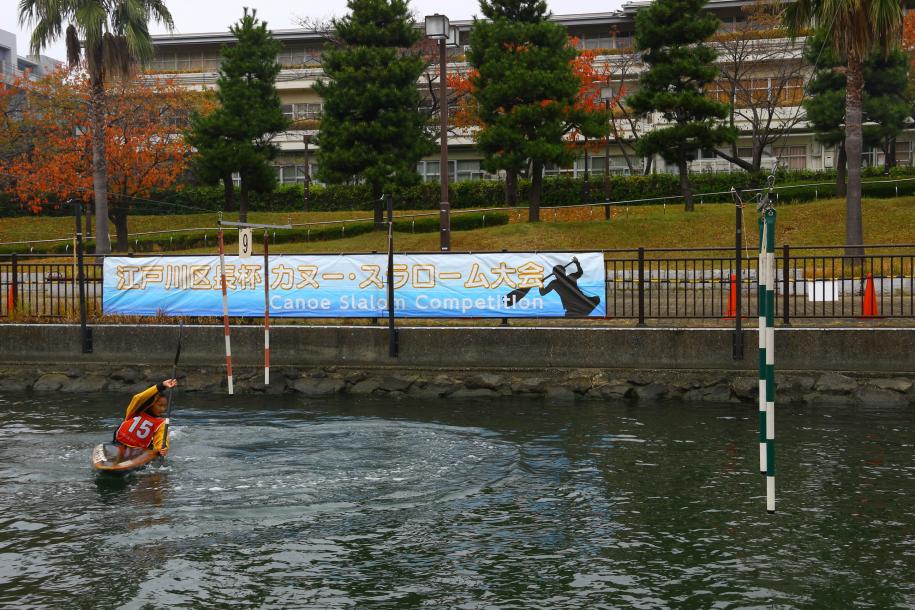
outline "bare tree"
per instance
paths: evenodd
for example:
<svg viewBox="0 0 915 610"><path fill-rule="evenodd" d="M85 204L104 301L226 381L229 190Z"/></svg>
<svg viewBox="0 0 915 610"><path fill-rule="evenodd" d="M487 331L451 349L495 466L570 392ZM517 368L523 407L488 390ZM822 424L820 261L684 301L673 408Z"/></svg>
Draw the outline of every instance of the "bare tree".
<svg viewBox="0 0 915 610"><path fill-rule="evenodd" d="M714 40L719 54L720 77L716 88L710 92L717 100L729 104L729 125L750 136L752 153L749 161L739 155L737 141L731 143L730 152L715 150L716 155L749 172L760 172L762 163L762 157L766 149L792 131L804 117L802 108L804 68L803 45L800 41L789 39L780 24L780 18L771 4L759 3L743 8L747 16L746 20L737 24L734 31L717 35Z"/></svg>
<svg viewBox="0 0 915 610"><path fill-rule="evenodd" d="M611 104L613 108L610 117L610 139L619 149L623 156L629 170L630 174L640 173L646 175L651 172L651 157L641 159L641 167L636 168L635 161L638 157L634 156L627 147L627 143L631 145L638 141L641 136L640 121L645 119L644 115L637 115L625 104L625 97L630 88L637 86L638 74L635 68L641 63L640 57L630 49L626 49L611 62L612 68L610 83L614 90L615 99Z"/></svg>

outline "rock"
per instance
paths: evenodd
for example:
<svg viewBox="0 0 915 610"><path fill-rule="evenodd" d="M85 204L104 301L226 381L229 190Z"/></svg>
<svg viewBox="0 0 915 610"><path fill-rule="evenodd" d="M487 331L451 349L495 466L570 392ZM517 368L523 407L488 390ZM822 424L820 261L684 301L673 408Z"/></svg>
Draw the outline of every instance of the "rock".
<svg viewBox="0 0 915 610"><path fill-rule="evenodd" d="M449 395L450 398L459 399L471 399L475 400L480 399L485 399L498 398L500 395L496 392L490 389L482 388L471 389L467 388L460 388Z"/></svg>
<svg viewBox="0 0 915 610"><path fill-rule="evenodd" d="M590 398L595 398L615 400L630 398L634 398L636 395L634 388L624 381L617 380L594 388L588 391L587 396Z"/></svg>
<svg viewBox="0 0 915 610"><path fill-rule="evenodd" d="M893 390L869 386L863 386L855 392L854 397L858 403L866 405L895 406L904 406L908 404L908 400L905 395Z"/></svg>
<svg viewBox="0 0 915 610"><path fill-rule="evenodd" d="M484 389L497 390L503 385L503 379L501 375L490 373L480 373L468 377L464 382L464 386L469 389Z"/></svg>
<svg viewBox="0 0 915 610"><path fill-rule="evenodd" d="M15 392L22 392L28 390L31 386L31 381L26 379L6 376L7 377L0 378L0 391Z"/></svg>
<svg viewBox="0 0 915 610"><path fill-rule="evenodd" d="M850 395L821 394L816 392L811 392L803 396L803 402L812 406L844 406L852 404L853 400Z"/></svg>
<svg viewBox="0 0 915 610"><path fill-rule="evenodd" d="M667 386L659 383L652 383L645 385L634 388L635 394L640 401L645 400L645 401L656 400L665 396L668 390Z"/></svg>
<svg viewBox="0 0 915 610"><path fill-rule="evenodd" d="M218 390L223 387L228 383L225 375L221 373L198 371L188 372L184 385L178 387L191 392Z"/></svg>
<svg viewBox="0 0 915 610"><path fill-rule="evenodd" d="M710 388L706 388L703 394L703 400L712 403L723 403L736 402L737 400L732 395L730 386L726 382Z"/></svg>
<svg viewBox="0 0 915 610"><path fill-rule="evenodd" d="M299 370L289 367L284 367L278 371L278 375L287 379L291 380L300 378L302 376Z"/></svg>
<svg viewBox="0 0 915 610"><path fill-rule="evenodd" d="M59 391L63 385L69 381L69 377L67 375L59 373L48 373L40 376L33 385L33 390L37 392L52 391Z"/></svg>
<svg viewBox="0 0 915 610"><path fill-rule="evenodd" d="M563 386L551 386L546 389L544 398L548 401L553 402L572 402L577 398L576 393L570 388Z"/></svg>
<svg viewBox="0 0 915 610"><path fill-rule="evenodd" d="M386 390L390 392L398 391L402 392L406 392L413 383L417 380L418 376L414 375L403 376L401 375L394 375L381 381L380 389Z"/></svg>
<svg viewBox="0 0 915 610"><path fill-rule="evenodd" d="M577 394L584 395L591 389L593 385L591 377L577 377L571 378L564 385Z"/></svg>
<svg viewBox="0 0 915 610"><path fill-rule="evenodd" d="M837 373L831 372L823 375L819 378L813 388L819 392L839 394L853 392L858 386L856 381L850 377Z"/></svg>
<svg viewBox="0 0 915 610"><path fill-rule="evenodd" d="M366 395L371 394L382 386L382 379L375 377L370 377L352 385L348 390L349 393L360 395Z"/></svg>
<svg viewBox="0 0 915 610"><path fill-rule="evenodd" d="M758 378L744 377L736 377L731 382L730 387L736 397L747 400L758 398L758 390L759 382Z"/></svg>
<svg viewBox="0 0 915 610"><path fill-rule="evenodd" d="M341 379L323 378L316 379L310 378L296 380L291 387L297 392L309 397L316 397L329 396L341 392L345 386L345 382Z"/></svg>
<svg viewBox="0 0 915 610"><path fill-rule="evenodd" d="M630 376L627 381L632 384L641 386L651 384L655 379L657 375L647 372L638 372Z"/></svg>
<svg viewBox="0 0 915 610"><path fill-rule="evenodd" d="M108 375L111 379L123 382L126 385L136 383L141 378L139 372L135 368L126 367L114 371Z"/></svg>
<svg viewBox="0 0 915 610"><path fill-rule="evenodd" d="M891 378L887 379L876 379L869 382L868 383L879 388L904 393L908 392L913 386L913 382L906 378Z"/></svg>
<svg viewBox="0 0 915 610"><path fill-rule="evenodd" d="M345 374L343 378L346 383L351 384L355 384L362 381L368 377L367 373L363 371L350 371Z"/></svg>
<svg viewBox="0 0 915 610"><path fill-rule="evenodd" d="M459 388L451 385L444 385L433 383L428 383L423 386L413 385L409 390L409 396L420 399L432 399L439 398L450 395Z"/></svg>
<svg viewBox="0 0 915 610"><path fill-rule="evenodd" d="M813 389L816 381L810 376L798 375L784 375L776 374L776 387L777 391L798 392L806 393Z"/></svg>
<svg viewBox="0 0 915 610"><path fill-rule="evenodd" d="M328 376L327 372L322 369L315 369L308 372L308 377L316 379L320 379L327 378Z"/></svg>
<svg viewBox="0 0 915 610"><path fill-rule="evenodd" d="M526 377L512 382L511 389L515 394L543 394L545 390L544 389L545 380L538 377Z"/></svg>
<svg viewBox="0 0 915 610"><path fill-rule="evenodd" d="M63 386L62 391L76 393L90 393L103 391L108 382L105 377L94 375L89 375L85 377L72 378Z"/></svg>

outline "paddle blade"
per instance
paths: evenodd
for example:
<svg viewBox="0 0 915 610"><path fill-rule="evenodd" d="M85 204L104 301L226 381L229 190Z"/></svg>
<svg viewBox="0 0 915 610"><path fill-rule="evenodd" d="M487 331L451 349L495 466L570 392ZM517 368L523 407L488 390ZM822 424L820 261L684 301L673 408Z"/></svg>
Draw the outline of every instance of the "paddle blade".
<svg viewBox="0 0 915 610"><path fill-rule="evenodd" d="M504 298L504 302L506 307L511 307L513 306L527 295L531 288L527 287L528 288L521 288L514 290L507 294Z"/></svg>

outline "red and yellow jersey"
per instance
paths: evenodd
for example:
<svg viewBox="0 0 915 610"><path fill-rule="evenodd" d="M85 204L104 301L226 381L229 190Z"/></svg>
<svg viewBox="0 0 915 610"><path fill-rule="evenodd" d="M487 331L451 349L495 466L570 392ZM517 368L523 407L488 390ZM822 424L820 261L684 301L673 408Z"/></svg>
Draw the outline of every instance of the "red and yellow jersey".
<svg viewBox="0 0 915 610"><path fill-rule="evenodd" d="M155 399L160 392L165 388L161 384L157 384L134 396L128 406L124 417L124 421L119 428L115 438L121 443L120 436L121 430L125 428L125 424L128 429L134 417L138 415L143 415L151 420L164 422L165 420L153 417L145 413L137 413L146 406L149 401ZM161 451L163 448L167 448L166 426L162 425L157 425L153 427L151 441L147 439L144 445L137 445L129 444L129 446L140 447L140 446ZM145 439L137 439L141 442ZM136 424L139 426L140 422Z"/></svg>
<svg viewBox="0 0 915 610"><path fill-rule="evenodd" d="M161 439L157 447L156 438L164 436L164 427L165 419L153 417L144 412L138 414L133 417L122 422L116 434L116 441L129 447L161 449Z"/></svg>

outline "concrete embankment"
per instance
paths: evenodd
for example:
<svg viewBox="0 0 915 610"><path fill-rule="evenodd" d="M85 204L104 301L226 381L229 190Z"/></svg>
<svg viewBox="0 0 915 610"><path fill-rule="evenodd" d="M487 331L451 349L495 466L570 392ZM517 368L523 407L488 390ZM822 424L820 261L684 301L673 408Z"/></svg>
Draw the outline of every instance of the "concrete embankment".
<svg viewBox="0 0 915 610"><path fill-rule="evenodd" d="M263 330L258 327L236 327L231 330L237 392L297 392L311 397L345 393L393 396L483 398L513 395L566 399L672 400L751 403L756 401L757 331L744 331L744 358L732 359L732 329L464 327L399 327L399 357L389 357L387 328L374 326L281 326L271 329L271 385L263 385ZM93 353L81 354L78 325L0 325L0 389L65 392L132 391L168 375L174 355L176 327L151 325L100 325L93 328ZM915 328L794 329L776 330L778 398L779 402L915 404ZM180 362L186 390L224 392L224 339L220 326L186 326Z"/></svg>

